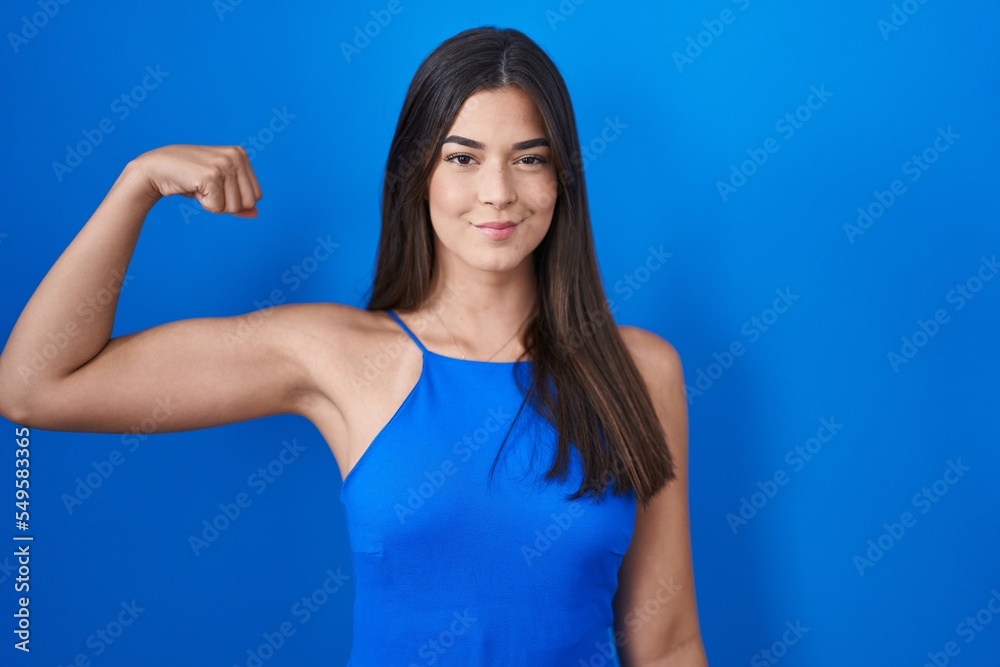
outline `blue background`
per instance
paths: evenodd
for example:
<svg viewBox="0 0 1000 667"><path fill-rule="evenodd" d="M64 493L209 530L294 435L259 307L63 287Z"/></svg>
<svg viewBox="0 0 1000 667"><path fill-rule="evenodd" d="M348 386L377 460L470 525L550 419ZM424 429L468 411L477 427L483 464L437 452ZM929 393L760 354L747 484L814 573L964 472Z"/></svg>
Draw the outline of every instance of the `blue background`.
<svg viewBox="0 0 1000 667"><path fill-rule="evenodd" d="M681 354L689 386L692 537L701 629L712 666L773 664L760 652L773 649L783 665L922 665L952 641L960 651L936 664L995 665L1000 649L1000 618L986 610L975 633L959 625L985 608L1000 584L996 503L1000 280L975 281L1000 249L996 201L998 66L996 1L924 2L893 3L848 1L837 6L721 0L663 3L484 2L473 5L403 0L400 12L349 59L340 47L389 3L68 2L47 19L39 3L15 0L0 8L4 213L0 221L0 328L5 338L39 281L89 217L128 159L164 143L243 143L287 108L286 123L252 159L265 194L257 220L210 215L185 198L165 198L150 213L133 258L113 330L116 336L177 319L249 313L277 287L294 302L332 301L362 306L372 277L384 159L406 87L420 60L445 37L481 24L517 27L552 54L573 95L581 142L591 150L586 174L602 275L619 323L649 328L673 343ZM0 541L0 663L68 665L81 653L96 665L173 664L237 666L286 620L297 630L266 665L344 664L350 648L351 580L304 621L293 605L322 586L327 570L352 573L336 463L315 428L301 417L279 417L192 432L150 435L134 448L119 435L32 432L32 650L30 658L13 649L14 424L1 424ZM253 502L197 556L187 539L243 491ZM62 498L117 449L125 460L71 513ZM317 236L341 245L295 290L281 277L317 246ZM58 176L52 166L105 119L114 127L72 171ZM247 479L275 458L287 439L305 448L260 494ZM113 100L142 83L147 66L168 73L125 118ZM143 610L112 645L87 640L133 601ZM905 364L889 362L940 308L948 317ZM845 230L899 179L900 194L859 234ZM673 255L658 271L644 272L651 246ZM906 511L914 518L897 538L885 531ZM784 644L786 623L809 629L792 645ZM781 289L796 297L781 313L771 310ZM906 163L927 149L928 169L913 171ZM933 141L951 128L952 142L938 155ZM969 470L944 482L950 460ZM820 428L824 419L840 424L832 438ZM971 279L972 299L953 296ZM812 445L809 461L787 453ZM798 128L779 122L798 112ZM919 501L926 486L936 502Z"/></svg>

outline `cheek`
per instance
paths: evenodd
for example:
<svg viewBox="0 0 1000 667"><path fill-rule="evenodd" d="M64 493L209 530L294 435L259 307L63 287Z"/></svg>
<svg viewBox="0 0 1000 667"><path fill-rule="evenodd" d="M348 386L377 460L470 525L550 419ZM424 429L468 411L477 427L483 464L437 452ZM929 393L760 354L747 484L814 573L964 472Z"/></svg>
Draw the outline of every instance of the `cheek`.
<svg viewBox="0 0 1000 667"><path fill-rule="evenodd" d="M438 212L445 215L456 215L465 212L468 208L469 196L468 187L463 185L462 181L442 175L433 175L428 186L429 207L432 212Z"/></svg>
<svg viewBox="0 0 1000 667"><path fill-rule="evenodd" d="M524 199L537 213L549 211L554 208L558 192L555 179L538 180L529 184L524 190Z"/></svg>

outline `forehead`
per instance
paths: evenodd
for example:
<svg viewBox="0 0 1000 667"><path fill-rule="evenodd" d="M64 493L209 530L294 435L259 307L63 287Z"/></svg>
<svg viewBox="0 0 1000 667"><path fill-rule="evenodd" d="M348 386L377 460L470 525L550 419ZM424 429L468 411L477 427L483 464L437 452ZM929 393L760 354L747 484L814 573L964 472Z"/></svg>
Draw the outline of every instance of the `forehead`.
<svg viewBox="0 0 1000 667"><path fill-rule="evenodd" d="M513 86L501 89L478 91L467 98L457 113L449 132L472 138L477 138L463 132L478 134L482 137L489 135L498 135L521 134L527 131L535 132L534 136L544 136L544 124L540 113L530 96L520 88Z"/></svg>

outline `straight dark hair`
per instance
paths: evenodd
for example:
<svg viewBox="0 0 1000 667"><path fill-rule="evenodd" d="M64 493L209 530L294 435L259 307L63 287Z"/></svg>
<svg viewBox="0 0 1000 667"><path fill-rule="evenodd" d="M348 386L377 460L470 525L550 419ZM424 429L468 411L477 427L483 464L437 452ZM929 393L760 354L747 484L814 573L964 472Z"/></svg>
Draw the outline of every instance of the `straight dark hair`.
<svg viewBox="0 0 1000 667"><path fill-rule="evenodd" d="M672 457L645 384L621 337L608 306L596 260L578 138L571 101L564 80L549 56L531 39L518 30L481 27L459 33L440 44L420 65L408 89L389 151L382 194L382 225L368 310L417 310L429 295L434 267L433 230L424 193L445 135L466 98L479 91L516 86L531 96L543 119L558 177L557 197L550 229L532 255L538 286L536 305L528 319L523 356L534 360L531 384L526 390L519 379L524 398L513 423L527 401L559 434L555 459L544 479L566 479L571 443L575 444L584 470L581 485L569 500L591 493L599 499L610 481L618 495L633 491L644 506L675 475Z"/></svg>

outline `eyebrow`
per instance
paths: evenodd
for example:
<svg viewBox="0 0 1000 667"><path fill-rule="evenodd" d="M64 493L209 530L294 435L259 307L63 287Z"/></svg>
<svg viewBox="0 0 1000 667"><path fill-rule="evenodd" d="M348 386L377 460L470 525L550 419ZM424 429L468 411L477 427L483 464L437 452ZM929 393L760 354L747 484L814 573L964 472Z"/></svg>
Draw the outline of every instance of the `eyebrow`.
<svg viewBox="0 0 1000 667"><path fill-rule="evenodd" d="M455 135L451 135L446 137L443 143L454 143L478 150L484 149L485 145L478 141ZM542 146L546 147L550 147L550 142L545 138L540 137L516 143L512 145L513 150L523 150Z"/></svg>

